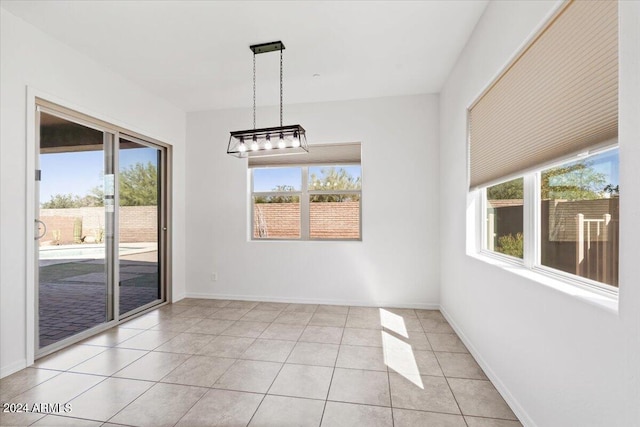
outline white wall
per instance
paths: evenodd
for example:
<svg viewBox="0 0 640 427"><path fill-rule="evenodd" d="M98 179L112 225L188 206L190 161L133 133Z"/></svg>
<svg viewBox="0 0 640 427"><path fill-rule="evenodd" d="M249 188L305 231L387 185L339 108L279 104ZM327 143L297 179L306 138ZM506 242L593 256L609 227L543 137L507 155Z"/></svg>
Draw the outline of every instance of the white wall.
<svg viewBox="0 0 640 427"><path fill-rule="evenodd" d="M1 24L0 43L0 84L2 95L0 103L1 137L1 182L0 297L1 324L0 349L0 377L26 366L26 311L27 267L27 227L32 227L27 221L27 180L33 178L33 171L26 170L27 150L36 150L26 143L26 111L27 85L80 108L86 113L174 145L174 187L180 190L184 188L185 152L185 114L175 107L145 91L46 35L5 10L0 8ZM184 295L185 266L184 261L184 193L177 190L174 197L174 254L173 267L174 297L178 299Z"/></svg>
<svg viewBox="0 0 640 427"><path fill-rule="evenodd" d="M439 250L438 233L438 98L436 94L285 106L285 124L300 123L307 131L309 144L362 141L363 188L362 193L362 242L248 242L247 162L225 154L230 131L251 127L251 110L247 109L189 113L187 117L187 162L189 166L187 178L187 204L189 211L187 227L187 295L197 297L248 298L283 301L412 306L436 306L439 300L438 267ZM258 110L258 127L265 127L278 121L276 108ZM218 273L218 282L211 282L209 278L214 271Z"/></svg>
<svg viewBox="0 0 640 427"><path fill-rule="evenodd" d="M441 260L441 303L444 310L526 426L634 426L640 424L640 298L638 248L640 237L640 167L640 128L638 124L640 95L639 2L620 2L620 122L619 135L621 159L620 173L621 198L620 296L619 313L614 313L568 293L563 292L466 255L466 230L468 209L473 209L467 192L466 109L554 8L557 2L492 2L485 12L443 89L440 99L441 128L440 157L440 210L442 255Z"/></svg>

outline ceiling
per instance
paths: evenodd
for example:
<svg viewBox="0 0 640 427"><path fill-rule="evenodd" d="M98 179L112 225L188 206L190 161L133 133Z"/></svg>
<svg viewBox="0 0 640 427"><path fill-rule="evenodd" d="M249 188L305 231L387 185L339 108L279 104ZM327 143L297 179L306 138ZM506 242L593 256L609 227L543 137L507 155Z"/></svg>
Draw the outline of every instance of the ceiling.
<svg viewBox="0 0 640 427"><path fill-rule="evenodd" d="M455 62L487 4L485 0L461 1L252 1L131 1L2 1L2 7L59 40L185 111L245 107L252 104L252 54L248 45L279 40L284 42L284 104L327 101L439 92ZM257 55L257 105L275 105L279 103L278 92L279 54L275 52Z"/></svg>

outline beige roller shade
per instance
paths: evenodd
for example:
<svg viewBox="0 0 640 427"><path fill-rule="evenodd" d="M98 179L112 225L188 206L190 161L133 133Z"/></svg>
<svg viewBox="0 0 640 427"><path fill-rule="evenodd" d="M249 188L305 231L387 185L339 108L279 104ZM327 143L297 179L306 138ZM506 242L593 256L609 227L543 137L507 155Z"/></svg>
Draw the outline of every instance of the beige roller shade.
<svg viewBox="0 0 640 427"><path fill-rule="evenodd" d="M253 157L249 158L249 167L269 167L320 164L359 164L361 161L361 143L339 143L337 144L309 145L309 152L304 154L280 155L277 154L269 156Z"/></svg>
<svg viewBox="0 0 640 427"><path fill-rule="evenodd" d="M580 0L570 2L524 50L472 106L469 111L470 175L470 188L476 188L585 150L617 137L618 129L618 12L617 1L592 1Z"/></svg>

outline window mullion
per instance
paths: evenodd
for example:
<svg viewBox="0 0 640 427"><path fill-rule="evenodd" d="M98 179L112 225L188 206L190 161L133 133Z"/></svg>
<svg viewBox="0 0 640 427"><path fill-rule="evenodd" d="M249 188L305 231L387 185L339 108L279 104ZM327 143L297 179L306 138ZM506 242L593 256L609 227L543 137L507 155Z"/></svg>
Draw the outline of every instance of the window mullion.
<svg viewBox="0 0 640 427"><path fill-rule="evenodd" d="M537 216L537 185L536 174L532 173L524 176L524 181L523 220L523 232L524 236L523 251L523 261L526 268L531 268L536 264L538 246L539 234Z"/></svg>
<svg viewBox="0 0 640 427"><path fill-rule="evenodd" d="M254 170L250 168L248 169L249 189L249 196L247 201L250 208L248 213L248 218L247 218L249 226L248 229L248 240L254 240L255 218L254 193Z"/></svg>
<svg viewBox="0 0 640 427"><path fill-rule="evenodd" d="M532 264L534 267L540 265L541 261L541 197L542 199L541 190L541 172L537 172L533 174L533 181L534 189L532 202L533 220L532 224L534 235L534 243Z"/></svg>
<svg viewBox="0 0 640 427"><path fill-rule="evenodd" d="M482 188L478 193L479 193L478 197L480 198L479 203L480 208L479 217L480 220L479 235L476 235L476 249L479 254L483 250L488 249L487 242L487 215L486 188Z"/></svg>
<svg viewBox="0 0 640 427"><path fill-rule="evenodd" d="M309 226L310 217L309 196L308 185L308 167L301 167L302 186L301 184L302 192L300 199L300 211L301 219L300 223L301 231L301 240L309 240L310 231L309 233L310 225Z"/></svg>

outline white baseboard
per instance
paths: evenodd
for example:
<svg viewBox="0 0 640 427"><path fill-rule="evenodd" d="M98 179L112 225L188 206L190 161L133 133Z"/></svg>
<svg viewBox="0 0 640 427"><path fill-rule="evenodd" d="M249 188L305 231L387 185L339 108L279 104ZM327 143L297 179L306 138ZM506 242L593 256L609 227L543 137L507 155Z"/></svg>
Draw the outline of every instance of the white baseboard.
<svg viewBox="0 0 640 427"><path fill-rule="evenodd" d="M186 297L186 294L182 293L178 295L173 295L172 299L173 300L168 302L173 303L180 301Z"/></svg>
<svg viewBox="0 0 640 427"><path fill-rule="evenodd" d="M301 298L284 298L267 296L247 295L238 295L210 293L193 293L187 292L185 297L191 298L212 299L225 299L232 300L255 301L308 304L344 305L357 306L368 306L398 308L408 308L434 310L439 309L439 303L407 303L376 301L340 300ZM179 301L176 298L175 302Z"/></svg>
<svg viewBox="0 0 640 427"><path fill-rule="evenodd" d="M27 367L27 364L26 359L21 359L23 360L20 360L5 366L0 367L0 378L3 378L21 370Z"/></svg>
<svg viewBox="0 0 640 427"><path fill-rule="evenodd" d="M441 306L438 308L470 352L490 380L519 419L522 425L526 427L535 427L537 426L526 411L507 387L496 374L480 353L446 310Z"/></svg>

